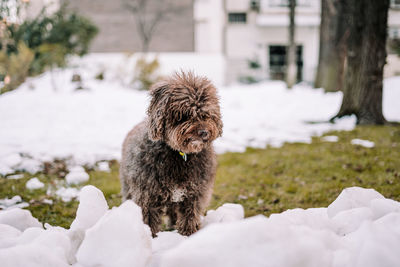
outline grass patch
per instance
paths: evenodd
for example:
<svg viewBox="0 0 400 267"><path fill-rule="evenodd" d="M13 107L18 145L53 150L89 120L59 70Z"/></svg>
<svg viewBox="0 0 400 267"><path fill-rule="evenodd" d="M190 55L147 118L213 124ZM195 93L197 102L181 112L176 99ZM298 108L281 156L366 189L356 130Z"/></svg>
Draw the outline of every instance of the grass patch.
<svg viewBox="0 0 400 267"><path fill-rule="evenodd" d="M244 153L227 153L219 157L219 166L213 199L211 206L215 208L226 202L241 203L245 208L246 216L261 214L267 215L294 208L325 207L331 203L344 188L354 186L376 189L386 197L399 201L400 197L400 127L367 127L363 126L349 132L331 132L325 135L335 135L339 137L339 141L334 143L325 142L320 138L313 138L312 144L286 144L281 148L249 149ZM350 141L355 138L364 139L375 142L375 148L367 148L351 145Z"/></svg>
<svg viewBox="0 0 400 267"><path fill-rule="evenodd" d="M363 126L349 132L330 132L325 135L335 135L339 137L339 141L335 143L324 142L321 138L313 138L312 144L286 144L280 148L254 149L250 148L244 153L226 153L218 157L219 164L213 197L209 209L214 209L226 202L239 203L243 205L247 216L258 214L266 215L294 208L325 207L331 203L345 187L356 186L375 189L386 197L400 201L400 127L387 126L381 127ZM55 188L63 184L64 180L51 175L38 174L34 176L24 173L24 178L17 180L12 180L0 178L0 199L19 195L30 204L28 208L40 221L68 228L75 216L77 201L65 203L47 192L47 188ZM88 184L92 184L102 190L110 206L116 206L121 203L120 188L118 174L118 163L111 163L111 173L89 170L90 178ZM28 178L37 177L46 184L45 190L26 190L25 184ZM350 141L355 138L364 139L375 142L375 148L367 148L351 145ZM53 205L45 204L44 199L53 199Z"/></svg>

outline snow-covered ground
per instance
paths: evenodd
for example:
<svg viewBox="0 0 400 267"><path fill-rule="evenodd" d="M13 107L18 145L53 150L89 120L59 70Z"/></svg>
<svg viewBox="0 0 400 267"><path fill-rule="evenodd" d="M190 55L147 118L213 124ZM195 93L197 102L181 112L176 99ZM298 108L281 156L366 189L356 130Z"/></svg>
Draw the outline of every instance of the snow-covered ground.
<svg viewBox="0 0 400 267"><path fill-rule="evenodd" d="M214 211L209 211L203 220L202 230L189 237L184 237L175 232L161 232L153 240L147 226L143 224L140 208L130 201L124 202L121 206L109 209L102 192L90 185L80 189L70 187L56 187L54 193L66 202L79 195L80 202L76 217L69 229L42 224L26 210L20 209L29 205L19 196L0 200L0 239L0 267L68 266L83 267L101 266L172 267L278 266L283 267L312 266L355 267L400 266L400 203L384 197L372 189L346 188L328 208L296 209L272 215L268 218L261 215L245 219L242 206L235 204L226 204ZM147 93L133 90L129 86L132 61L121 55L91 55L74 63L75 67L30 79L17 90L0 96L0 174L9 174L21 169L33 173L40 170L42 162L56 158L68 158L70 172L66 177L67 184L77 184L88 180L88 175L80 165L97 163L97 170L109 171L109 165L103 160L119 158L122 140L131 127L143 119L148 101ZM247 147L279 146L286 142L310 142L312 136L334 129L349 130L354 127L355 118L345 118L334 124L310 124L306 121L326 121L338 111L341 99L341 93L325 93L302 84L289 91L282 82L265 82L253 85L236 85L225 87L220 85L222 59L209 57L188 59L180 56L170 58L163 56L160 60L166 74L177 68L192 69L211 78L219 87L224 125L224 136L214 143L218 152L242 151ZM400 77L386 80L384 87L384 114L388 120L400 120L400 109L398 103L400 96ZM88 90L75 91L78 84L71 82L72 73L79 73L83 79L82 86ZM33 177L25 186L30 190L40 190L43 182ZM367 140L353 139L352 144L373 147L373 143ZM327 136L325 142L338 142L337 136ZM93 78L102 71L106 80L100 81ZM9 175L6 179L21 179L23 175ZM190 62L199 64L196 69ZM51 205L51 199L45 203Z"/></svg>
<svg viewBox="0 0 400 267"><path fill-rule="evenodd" d="M122 141L126 133L137 123L143 120L149 99L146 92L134 90L130 87L135 57L127 57L121 54L101 55L92 54L82 59L75 60L70 68L56 71L52 75L48 72L38 77L30 79L14 91L0 96L0 174L8 174L20 169L33 173L39 170L43 161L59 158L68 158L71 165L93 164L99 160L119 159ZM229 151L244 151L246 147L280 146L285 142L310 142L312 136L321 134L331 129L348 130L354 128L355 118L346 118L334 123L309 124L308 121L326 121L338 111L342 97L341 93L325 93L320 89L313 89L305 85L298 85L292 90L287 90L284 83L268 81L253 85L243 85L221 86L223 59L213 56L197 56L180 54L159 56L163 73L167 74L175 70L193 70L198 74L208 76L218 85L224 125L224 135L214 143L218 153ZM400 109L397 102L400 97L400 77L386 80L384 90L384 112L387 118L393 120L400 120ZM82 86L88 90L75 91L79 84L72 82L71 78L74 73L80 74L83 80ZM101 81L94 78L103 72L105 79Z"/></svg>
<svg viewBox="0 0 400 267"><path fill-rule="evenodd" d="M272 215L268 218L261 215L244 219L242 206L235 204L226 204L214 211L209 211L203 220L203 226L198 232L189 237L182 236L176 232L160 232L153 240L148 226L143 223L140 208L131 201L126 201L118 207L109 209L101 191L92 186L86 186L81 191L80 202L76 217L69 229L47 225L43 227L28 211L17 208L0 212L0 262L2 267L60 267L64 266L89 267L99 266L108 267L205 267L241 267L245 266L258 267L296 267L300 266L331 267L398 267L400 262L400 203L386 198L374 190L355 187L344 189L336 200L326 208L296 209Z"/></svg>

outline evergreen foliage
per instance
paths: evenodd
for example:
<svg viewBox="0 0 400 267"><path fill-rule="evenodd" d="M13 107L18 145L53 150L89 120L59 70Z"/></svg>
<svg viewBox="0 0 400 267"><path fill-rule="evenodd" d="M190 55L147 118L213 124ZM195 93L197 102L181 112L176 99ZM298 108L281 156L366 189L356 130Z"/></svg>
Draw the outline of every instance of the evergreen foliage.
<svg viewBox="0 0 400 267"><path fill-rule="evenodd" d="M45 7L34 19L27 19L20 24L14 23L5 23L6 28L3 31L3 35L9 39L5 42L1 42L0 49L2 52L0 63L0 81L4 81L5 77L9 76L12 80L6 88L2 88L1 93L13 89L26 79L19 78L17 82L12 79L16 74L11 72L14 70L19 70L18 66L9 67L14 62L11 58L17 56L22 57L21 52L25 55L28 48L34 55L33 60L29 62L23 60L23 64L28 67L28 71L24 71L25 76L40 74L48 68L59 67L65 66L67 55L77 55L81 56L87 53L89 48L90 43L98 31L97 27L88 19L70 10L64 5L55 13L48 15ZM2 12L5 16L8 12ZM24 51L19 51L23 47ZM5 0L0 0L1 3Z"/></svg>
<svg viewBox="0 0 400 267"><path fill-rule="evenodd" d="M144 57L142 57L137 60L135 68L134 80L133 81L136 87L140 90L149 90L152 84L160 80L161 77L157 74L158 70L159 70L160 66L159 62L157 58L151 59L153 60L148 60Z"/></svg>

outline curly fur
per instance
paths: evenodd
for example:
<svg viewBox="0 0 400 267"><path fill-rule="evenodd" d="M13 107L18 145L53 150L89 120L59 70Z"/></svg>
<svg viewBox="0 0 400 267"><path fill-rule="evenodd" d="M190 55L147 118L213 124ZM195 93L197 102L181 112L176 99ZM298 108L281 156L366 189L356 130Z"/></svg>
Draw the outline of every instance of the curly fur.
<svg viewBox="0 0 400 267"><path fill-rule="evenodd" d="M120 173L123 199L132 199L141 207L145 223L150 226L153 236L160 230L161 218L165 212L170 218L171 223L182 235L189 235L197 231L200 225L200 217L203 213L210 200L216 172L216 158L211 142L222 134L222 124L218 99L216 89L208 79L201 77L197 77L190 73L181 73L153 86L150 91L151 101L147 112L148 116L146 120L133 128L126 137L123 146ZM185 161L179 152L187 153L187 160Z"/></svg>

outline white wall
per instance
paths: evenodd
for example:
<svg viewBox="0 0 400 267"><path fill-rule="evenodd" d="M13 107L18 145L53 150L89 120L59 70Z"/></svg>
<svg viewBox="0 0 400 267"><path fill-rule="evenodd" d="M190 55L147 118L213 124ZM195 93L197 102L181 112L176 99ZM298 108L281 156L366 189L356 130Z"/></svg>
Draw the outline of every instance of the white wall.
<svg viewBox="0 0 400 267"><path fill-rule="evenodd" d="M195 0L194 5L195 33L195 51L202 53L222 53L223 49L223 29L225 20L225 16L223 8L223 0Z"/></svg>
<svg viewBox="0 0 400 267"><path fill-rule="evenodd" d="M248 10L250 5L248 0L226 0L226 9L229 11L235 12L235 11L239 12L243 12Z"/></svg>

